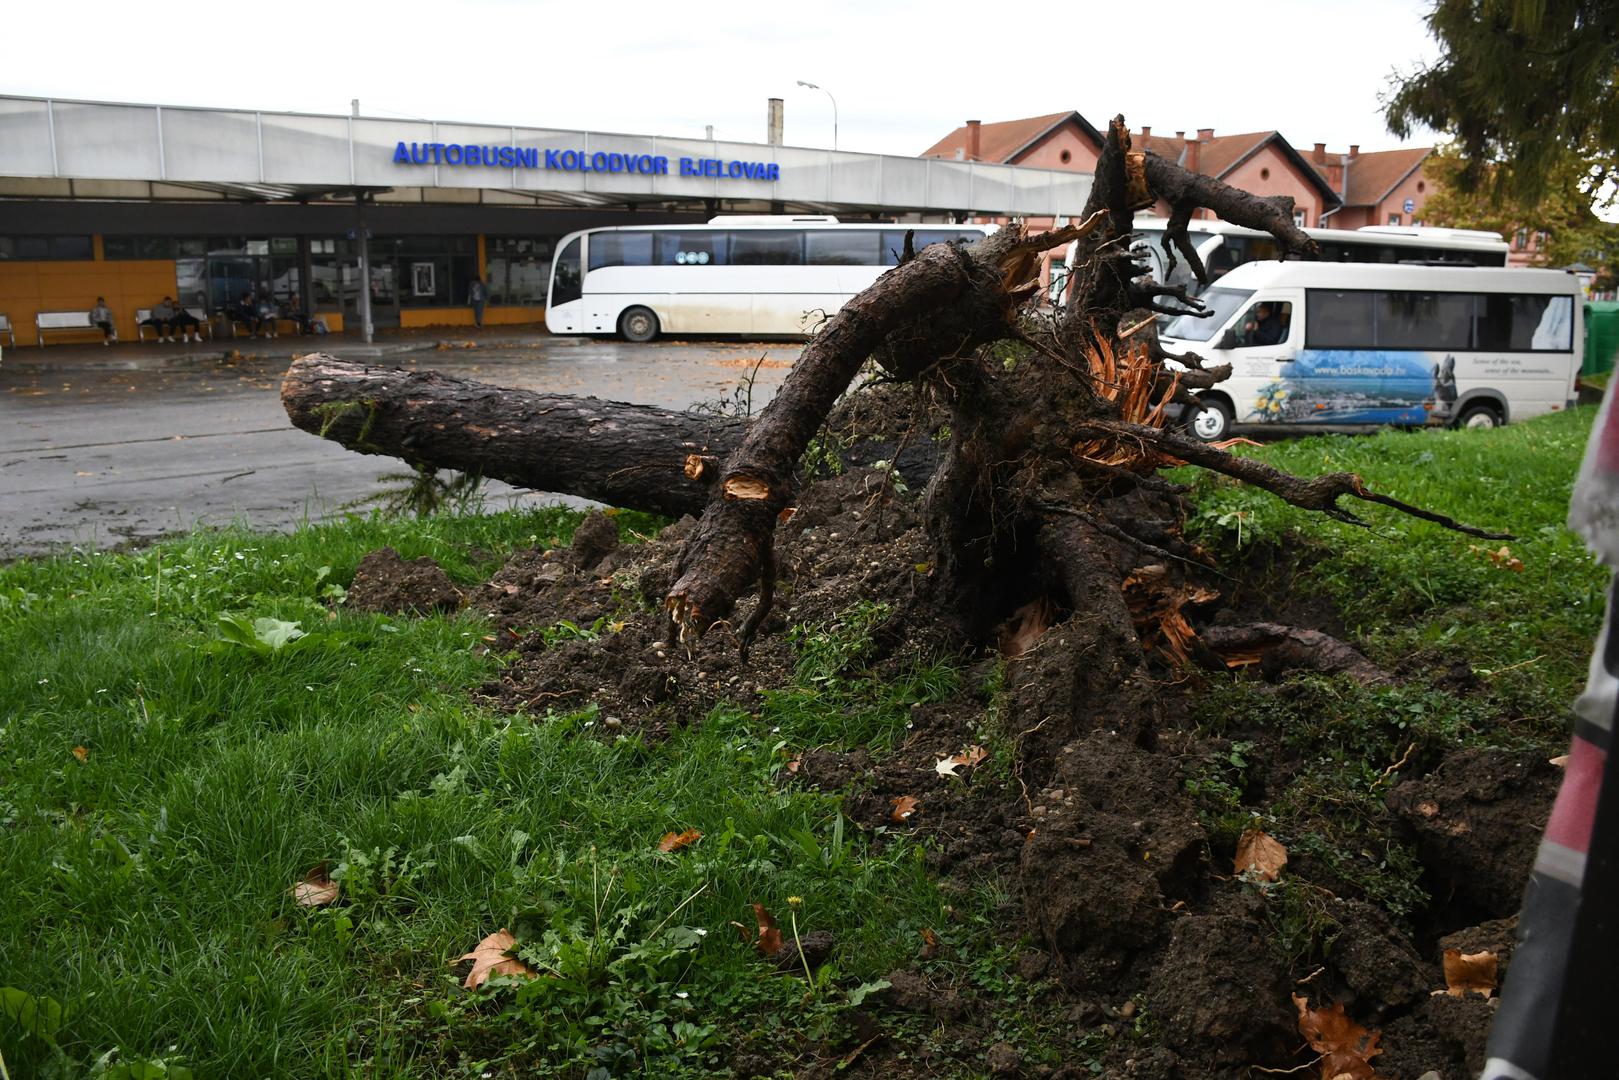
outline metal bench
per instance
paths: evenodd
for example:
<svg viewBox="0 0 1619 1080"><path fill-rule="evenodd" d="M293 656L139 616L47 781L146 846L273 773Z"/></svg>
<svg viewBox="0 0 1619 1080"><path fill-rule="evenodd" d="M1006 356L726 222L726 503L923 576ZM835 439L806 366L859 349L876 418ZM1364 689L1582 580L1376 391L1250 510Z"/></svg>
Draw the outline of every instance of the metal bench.
<svg viewBox="0 0 1619 1080"><path fill-rule="evenodd" d="M13 328L7 315L0 314L0 334L5 335L11 345L15 347L15 337Z"/></svg>
<svg viewBox="0 0 1619 1080"><path fill-rule="evenodd" d="M200 329L205 330L207 338L214 338L213 319L201 308L193 307L186 307L186 312L198 320ZM151 317L151 308L143 308L135 310L135 320L137 335L137 342L144 341L144 330L151 329L157 333L157 327L146 325L146 320Z"/></svg>
<svg viewBox="0 0 1619 1080"><path fill-rule="evenodd" d="M102 330L91 321L89 311L70 311L68 312L38 312L35 317L37 342L42 349L45 345L47 332L66 333L79 333L92 332L98 335L102 334Z"/></svg>

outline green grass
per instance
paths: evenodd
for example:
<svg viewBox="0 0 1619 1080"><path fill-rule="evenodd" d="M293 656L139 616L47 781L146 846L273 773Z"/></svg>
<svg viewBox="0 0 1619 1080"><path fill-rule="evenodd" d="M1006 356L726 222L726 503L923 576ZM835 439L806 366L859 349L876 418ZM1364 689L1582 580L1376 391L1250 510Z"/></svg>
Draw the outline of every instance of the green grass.
<svg viewBox="0 0 1619 1080"><path fill-rule="evenodd" d="M1104 1053L1107 1039L1080 1042L1017 970L1004 882L940 889L915 842L867 838L842 818L839 798L778 783L789 754L810 745L887 747L903 737L911 703L958 693L963 673L946 662L867 671L887 611L862 603L828 626L795 627L796 674L749 710L723 709L660 744L606 736L594 713L495 716L469 695L504 662L479 648L489 627L471 615L406 619L332 608L363 553L389 543L407 558L429 554L464 585L483 580L514 547L566 543L577 516L553 511L396 521L360 517L287 535L203 531L133 554L74 553L0 567L0 985L0 1051L14 1076L294 1077L703 1076L723 1073L735 1052L754 1050L785 1070L817 1040L845 1032L850 1012L885 971L916 963L923 927L942 939L929 974L978 997L977 1031L1019 1044L1030 1064ZM1198 479L1196 533L1231 559L1256 543L1300 552L1306 569L1292 587L1325 593L1381 664L1427 649L1467 661L1485 688L1463 700L1418 686L1381 690L1315 677L1275 690L1218 679L1200 697L1199 722L1234 745L1192 782L1220 844L1252 817L1243 795L1256 779L1243 748L1264 737L1304 752L1309 767L1265 809L1291 848L1398 914L1424 902L1408 854L1380 817L1385 769L1412 743L1423 761L1461 744L1554 745L1600 618L1603 574L1560 525L1591 410L1494 431L1308 439L1258 451L1295 472L1353 468L1378 490L1517 534L1523 574L1500 569L1466 539L1368 507L1369 531L1336 524L1215 479ZM792 895L801 930L833 930L838 947L813 982L773 970L735 931L761 902L788 928ZM503 926L518 932L525 961L549 977L463 991L452 962ZM888 1016L896 1047L976 1060L946 1024ZM298 908L287 890L321 863L342 884L342 901L321 911ZM1277 906L1288 949L1317 948L1313 893ZM295 621L307 635L280 649L256 642L253 619ZM696 828L703 840L672 856L654 850L663 833ZM628 514L620 522L647 533L656 523Z"/></svg>
<svg viewBox="0 0 1619 1080"><path fill-rule="evenodd" d="M201 1076L476 1076L532 1070L574 1076L597 1064L617 1075L709 1075L737 1044L757 1040L775 1055L836 1026L863 984L915 954L923 926L945 926L944 904L914 845L893 841L878 851L842 819L837 798L778 785L788 745L888 741L910 702L954 687L950 670L930 667L881 691L848 686L869 641L870 619L798 632L807 644L803 680L752 714L726 709L659 745L597 737L594 714L499 717L474 706L467 691L497 673L501 660L477 649L487 628L472 616L404 618L331 611L318 598L347 583L361 554L389 542L407 558L429 553L466 584L482 579L514 545L565 542L575 517L557 512L395 522L368 519L281 536L204 532L134 555L80 554L0 568L0 814L5 842L0 848L0 983L65 1008L66 1022L27 1033L0 1011L0 1049L15 1075L80 1075L106 1053L127 1063L186 1062ZM788 896L802 896L801 929L835 929L839 945L814 994L758 957L731 926L761 901L788 926ZM450 963L500 927L520 928L532 964L570 975L473 995L459 988ZM221 645L220 613L297 622L308 635L282 650ZM309 913L290 901L289 887L323 862L344 888L340 905ZM654 850L664 832L691 828L705 836L675 856Z"/></svg>
<svg viewBox="0 0 1619 1080"><path fill-rule="evenodd" d="M1333 880L1403 917L1427 904L1416 859L1383 807L1395 764L1428 768L1461 746L1563 752L1570 706L1580 689L1602 616L1607 576L1563 523L1574 479L1596 409L1583 408L1492 431L1433 431L1299 439L1241 451L1303 476L1342 470L1359 473L1370 488L1462 521L1517 536L1504 544L1524 568L1514 572L1497 555L1504 543L1476 540L1351 498L1343 503L1371 527L1337 523L1218 477L1186 470L1198 507L1193 533L1233 563L1247 550L1302 567L1296 576L1270 585L1329 599L1369 657L1390 670L1408 669L1409 684L1369 688L1347 677L1297 676L1280 691L1249 679L1214 680L1200 696L1195 717L1207 732L1240 740L1275 740L1301 763L1285 788L1265 798L1261 822ZM1228 844L1253 820L1253 775L1227 761L1211 761L1190 782L1218 839ZM1478 688L1466 694L1433 689L1426 677L1459 663L1471 671Z"/></svg>

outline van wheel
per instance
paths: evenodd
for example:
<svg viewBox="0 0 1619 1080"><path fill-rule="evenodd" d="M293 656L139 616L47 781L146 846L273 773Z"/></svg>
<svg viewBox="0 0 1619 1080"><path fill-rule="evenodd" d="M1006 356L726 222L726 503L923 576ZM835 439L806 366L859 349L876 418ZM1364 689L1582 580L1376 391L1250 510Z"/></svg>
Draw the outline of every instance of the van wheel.
<svg viewBox="0 0 1619 1080"><path fill-rule="evenodd" d="M660 326L656 315L648 308L637 306L625 311L620 320L619 329L622 336L629 341L639 343L650 342L658 336Z"/></svg>
<svg viewBox="0 0 1619 1080"><path fill-rule="evenodd" d="M1476 428L1480 429L1493 428L1500 426L1502 422L1500 415L1493 406L1485 404L1475 404L1464 410L1457 420L1455 426L1459 428Z"/></svg>
<svg viewBox="0 0 1619 1080"><path fill-rule="evenodd" d="M1188 425L1195 436L1202 441L1213 442L1226 438L1229 434L1232 422L1232 413L1230 407L1221 399L1214 397L1200 399L1192 413Z"/></svg>

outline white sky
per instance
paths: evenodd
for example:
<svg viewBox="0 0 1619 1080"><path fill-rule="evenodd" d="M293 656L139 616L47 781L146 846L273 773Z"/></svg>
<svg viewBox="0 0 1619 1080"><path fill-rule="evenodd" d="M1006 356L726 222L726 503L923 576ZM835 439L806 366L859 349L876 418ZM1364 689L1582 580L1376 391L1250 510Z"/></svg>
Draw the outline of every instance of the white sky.
<svg viewBox="0 0 1619 1080"><path fill-rule="evenodd" d="M1218 134L1277 128L1301 151L1322 140L1333 150L1393 148L1377 104L1390 76L1436 54L1421 19L1428 0L1228 0L1224 3L1130 0L1055 5L867 0L713 2L666 0L330 0L325 4L177 0L158 4L61 1L11 5L0 93L344 114L358 96L363 114L699 137L707 123L724 139L764 142L767 97L785 98L785 141L793 145L831 146L832 110L826 94L795 86L802 78L837 95L840 149L911 155L919 153L969 117L990 122L1075 108L1099 127L1121 110L1134 130L1149 123L1157 134L1213 126Z"/></svg>

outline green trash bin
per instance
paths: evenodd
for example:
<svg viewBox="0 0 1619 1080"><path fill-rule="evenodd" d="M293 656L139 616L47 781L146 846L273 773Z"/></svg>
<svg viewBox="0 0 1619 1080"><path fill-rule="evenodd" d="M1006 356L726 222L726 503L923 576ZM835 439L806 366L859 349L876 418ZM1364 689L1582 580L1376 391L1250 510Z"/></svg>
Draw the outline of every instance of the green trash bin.
<svg viewBox="0 0 1619 1080"><path fill-rule="evenodd" d="M1591 301L1584 304L1585 346L1581 375L1590 376L1612 373L1619 351L1619 301Z"/></svg>

